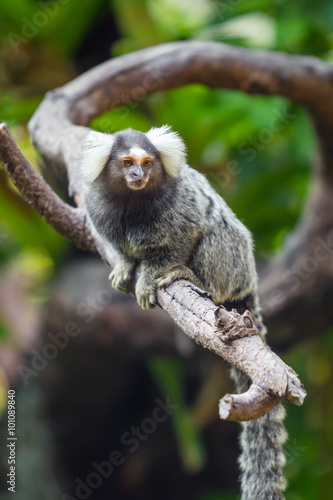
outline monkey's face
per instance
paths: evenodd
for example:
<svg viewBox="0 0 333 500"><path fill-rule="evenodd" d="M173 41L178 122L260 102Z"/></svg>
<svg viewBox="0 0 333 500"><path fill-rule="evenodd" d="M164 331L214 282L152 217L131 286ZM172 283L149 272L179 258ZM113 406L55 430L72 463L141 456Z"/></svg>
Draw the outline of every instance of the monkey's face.
<svg viewBox="0 0 333 500"><path fill-rule="evenodd" d="M127 130L116 134L110 157L105 170L109 180L109 187L118 194L125 194L129 191L150 191L161 186L162 181L165 174L159 153L157 150L143 133L131 130Z"/></svg>
<svg viewBox="0 0 333 500"><path fill-rule="evenodd" d="M104 191L127 196L130 191L137 192L155 191L165 187L169 183L177 179L181 166L186 163L185 145L180 137L167 126L163 126L159 128L152 128L146 133L128 129L112 134L104 134L94 131L88 133L83 145L80 164L83 177L88 185L93 183Z"/></svg>
<svg viewBox="0 0 333 500"><path fill-rule="evenodd" d="M128 188L132 190L140 190L145 188L148 184L154 168L156 167L155 163L156 159L154 154L150 154L138 146L135 146L130 149L129 154L121 155L117 158L118 162L118 168L122 170L125 182Z"/></svg>

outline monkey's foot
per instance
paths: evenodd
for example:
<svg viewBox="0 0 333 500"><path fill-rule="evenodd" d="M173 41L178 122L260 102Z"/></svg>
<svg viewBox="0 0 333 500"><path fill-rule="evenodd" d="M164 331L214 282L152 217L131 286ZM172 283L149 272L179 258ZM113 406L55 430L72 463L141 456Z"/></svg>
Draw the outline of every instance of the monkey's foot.
<svg viewBox="0 0 333 500"><path fill-rule="evenodd" d="M140 280L140 277L136 285L135 292L138 304L140 305L142 309L151 309L155 308L156 304L156 285L153 283L155 282Z"/></svg>
<svg viewBox="0 0 333 500"><path fill-rule="evenodd" d="M185 266L181 265L175 265L167 270L162 276L155 281L157 287L165 287L169 285L174 281L180 279L185 279L192 282L193 284L202 289L204 288L201 282L193 272L193 271Z"/></svg>
<svg viewBox="0 0 333 500"><path fill-rule="evenodd" d="M130 290L131 281L132 277L133 265L126 265L122 263L116 265L112 272L110 273L109 278L111 282L112 287L119 291L123 293L128 293Z"/></svg>

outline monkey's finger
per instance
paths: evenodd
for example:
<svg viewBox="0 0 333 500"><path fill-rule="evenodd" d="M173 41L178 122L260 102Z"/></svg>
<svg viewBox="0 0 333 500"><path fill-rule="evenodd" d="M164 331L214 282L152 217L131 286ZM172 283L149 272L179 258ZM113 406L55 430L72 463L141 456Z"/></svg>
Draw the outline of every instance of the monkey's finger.
<svg viewBox="0 0 333 500"><path fill-rule="evenodd" d="M138 302L142 309L151 309L155 308L156 304L156 295L152 293L143 296L137 297Z"/></svg>
<svg viewBox="0 0 333 500"><path fill-rule="evenodd" d="M158 287L165 287L172 283L176 278L174 276L170 275L169 276L165 276L160 278L156 280L156 283Z"/></svg>
<svg viewBox="0 0 333 500"><path fill-rule="evenodd" d="M150 310L151 309L155 308L156 304L156 295L154 294L150 294L148 300Z"/></svg>
<svg viewBox="0 0 333 500"><path fill-rule="evenodd" d="M112 287L121 292L126 294L130 291L129 290L127 285L128 284L118 279L115 278L111 280L111 283Z"/></svg>

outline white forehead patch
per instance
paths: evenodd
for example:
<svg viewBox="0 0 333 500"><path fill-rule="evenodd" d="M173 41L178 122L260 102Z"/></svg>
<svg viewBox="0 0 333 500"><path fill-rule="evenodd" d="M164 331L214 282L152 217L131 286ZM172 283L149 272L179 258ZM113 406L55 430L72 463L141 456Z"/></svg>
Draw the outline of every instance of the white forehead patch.
<svg viewBox="0 0 333 500"><path fill-rule="evenodd" d="M128 157L129 156L131 156L136 158L140 158L149 156L147 152L145 150L138 146L134 146L130 149Z"/></svg>

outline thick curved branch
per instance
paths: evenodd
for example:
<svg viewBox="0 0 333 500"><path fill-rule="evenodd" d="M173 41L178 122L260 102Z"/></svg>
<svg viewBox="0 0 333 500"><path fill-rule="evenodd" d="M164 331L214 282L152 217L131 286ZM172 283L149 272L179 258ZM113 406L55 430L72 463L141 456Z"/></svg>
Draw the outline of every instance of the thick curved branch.
<svg viewBox="0 0 333 500"><path fill-rule="evenodd" d="M74 208L63 201L44 180L42 176L37 172L23 155L16 144L8 129L7 125L3 123L0 126L0 161L9 177L28 203L39 213L48 224L65 237L69 239L77 246L82 249L89 251L96 251L95 244L85 223L85 216L83 211L77 208Z"/></svg>

